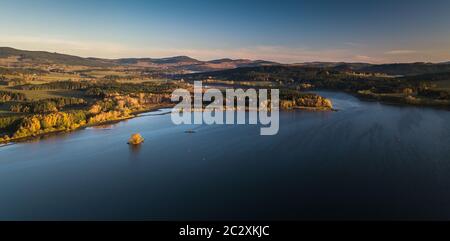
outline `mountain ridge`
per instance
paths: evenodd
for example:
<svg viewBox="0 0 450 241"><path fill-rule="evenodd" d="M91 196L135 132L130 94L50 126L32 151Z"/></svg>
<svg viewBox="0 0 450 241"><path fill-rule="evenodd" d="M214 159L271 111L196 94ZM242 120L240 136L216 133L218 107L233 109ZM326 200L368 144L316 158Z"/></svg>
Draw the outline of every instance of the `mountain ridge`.
<svg viewBox="0 0 450 241"><path fill-rule="evenodd" d="M0 47L0 66L9 66L22 67L23 65L44 64L48 64L95 67L125 67L144 68L167 69L186 72L208 72L247 67L276 66L290 66L333 69L348 72L382 73L390 75L411 75L444 72L450 71L450 62L430 63L419 62L409 63L397 63L375 64L370 63L322 62L318 61L292 64L282 64L277 62L262 60L238 59L224 58L206 61L199 60L185 55L161 58L122 58L112 59L89 57L88 58L54 52L21 50L9 47Z"/></svg>
<svg viewBox="0 0 450 241"><path fill-rule="evenodd" d="M207 61L200 60L187 56L182 55L178 56L159 58L150 58L146 57L140 58L121 58L113 59L90 57L81 57L73 55L63 54L54 52L21 50L9 47L0 47L0 64L5 63L20 65L21 64L57 64L73 66L104 67L124 66L133 67L173 68L177 70L196 71L210 71L227 69L232 68L268 65L278 65L279 63L261 60L235 59L226 58Z"/></svg>

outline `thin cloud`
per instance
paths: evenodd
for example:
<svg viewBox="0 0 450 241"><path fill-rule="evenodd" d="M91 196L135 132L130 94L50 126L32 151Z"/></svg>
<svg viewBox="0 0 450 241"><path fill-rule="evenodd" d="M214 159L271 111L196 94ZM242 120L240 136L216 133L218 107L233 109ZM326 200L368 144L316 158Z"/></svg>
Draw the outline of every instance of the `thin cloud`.
<svg viewBox="0 0 450 241"><path fill-rule="evenodd" d="M440 52L431 52L427 54L413 50L403 49L396 49L385 52L378 52L370 49L365 51L361 49L357 50L349 46L348 48L329 48L313 49L305 47L291 47L271 45L264 45L234 48L177 48L136 46L128 45L122 43L93 41L77 40L70 40L54 37L22 36L18 36L4 35L0 34L0 46L6 46L28 50L40 50L70 54L85 57L114 58L143 57L152 57L157 58L181 55L185 55L202 60L207 60L223 58L262 60L274 61L282 63L298 63L315 61L328 62L358 62L379 63L396 62L427 61L439 61L448 60L448 54Z"/></svg>
<svg viewBox="0 0 450 241"><path fill-rule="evenodd" d="M412 50L390 50L392 51L388 51L383 54L390 55L398 55L413 54L418 53L418 51Z"/></svg>
<svg viewBox="0 0 450 241"><path fill-rule="evenodd" d="M349 46L352 47L360 48L362 47L366 47L366 44L355 42L348 41L350 42L345 42L344 44Z"/></svg>
<svg viewBox="0 0 450 241"><path fill-rule="evenodd" d="M352 57L354 58L353 59L357 61L364 62L378 62L380 61L372 57L364 55L356 55Z"/></svg>
<svg viewBox="0 0 450 241"><path fill-rule="evenodd" d="M207 60L226 57L228 58L251 59L255 60L260 59L285 63L298 63L314 61L331 62L336 62L343 61L352 62L361 61L361 56L357 56L347 49L322 49L318 50L303 48L292 48L280 46L255 46L253 47L230 49L173 49L169 52L176 55L189 55L200 59ZM376 60L367 56L366 60L370 58L371 61Z"/></svg>
<svg viewBox="0 0 450 241"><path fill-rule="evenodd" d="M115 55L119 55L128 51L130 51L130 49L123 45L109 42L87 41L77 41L50 37L30 36L0 36L0 45L29 50L43 50L47 51L78 55L86 57L94 57L101 56L110 57Z"/></svg>
<svg viewBox="0 0 450 241"><path fill-rule="evenodd" d="M0 44L6 46L30 50L43 50L76 55L86 57L121 58L130 57L164 57L180 55L186 55L203 60L208 60L222 58L247 59L260 59L285 63L295 63L313 61L324 61L328 62L343 61L356 61L350 56L354 56L347 49L325 49L315 50L304 48L295 48L280 46L264 45L241 48L212 49L173 48L162 48L132 47L125 45L116 43L91 41L69 40L49 37L23 36L0 36Z"/></svg>

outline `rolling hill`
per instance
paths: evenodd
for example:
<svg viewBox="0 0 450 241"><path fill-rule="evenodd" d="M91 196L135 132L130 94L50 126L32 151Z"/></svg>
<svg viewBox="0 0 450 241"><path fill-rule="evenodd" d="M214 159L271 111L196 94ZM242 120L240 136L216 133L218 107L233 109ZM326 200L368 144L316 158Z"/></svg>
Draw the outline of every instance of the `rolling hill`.
<svg viewBox="0 0 450 241"><path fill-rule="evenodd" d="M164 58L128 58L114 59L92 58L85 58L71 55L41 51L30 51L22 50L6 47L0 47L0 66L13 66L17 67L35 65L40 65L55 64L73 66L102 67L127 66L127 67L146 68L171 69L180 71L197 72L211 71L229 69L241 67L246 67L270 65L277 65L278 63L260 60L252 61L254 60L239 59L235 60L231 59L220 59L209 61L202 61L186 56L179 56Z"/></svg>
<svg viewBox="0 0 450 241"><path fill-rule="evenodd" d="M109 64L102 61L70 55L56 53L52 53L43 51L32 51L20 50L12 48L6 47L0 47L0 58L1 62L7 62L13 64L56 64L73 65L95 67L105 67L109 65Z"/></svg>
<svg viewBox="0 0 450 241"><path fill-rule="evenodd" d="M186 56L179 56L164 58L124 58L118 59L86 58L64 54L41 51L30 51L22 50L6 47L0 47L0 67L11 66L17 67L35 65L55 64L73 66L102 67L126 66L127 67L164 69L189 72L205 72L225 70L246 67L278 66L283 65L275 62L260 60L238 59L225 58L208 61L202 61ZM446 72L450 72L450 62L436 63L404 63L382 64L356 63L334 62L309 62L303 63L284 65L285 66L306 67L328 69L345 72L383 73L389 75L399 75L408 76Z"/></svg>

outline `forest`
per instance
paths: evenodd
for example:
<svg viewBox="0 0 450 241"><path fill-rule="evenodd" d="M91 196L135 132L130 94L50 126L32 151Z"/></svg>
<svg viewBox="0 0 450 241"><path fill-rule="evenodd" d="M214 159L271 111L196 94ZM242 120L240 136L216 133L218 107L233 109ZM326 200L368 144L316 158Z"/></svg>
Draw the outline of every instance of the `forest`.
<svg viewBox="0 0 450 241"><path fill-rule="evenodd" d="M279 88L288 88L300 90L311 89L323 89L344 91L362 97L376 99L382 101L419 105L450 107L450 72L441 72L447 70L447 65L442 65L446 67L435 73L427 73L439 67L434 66L425 68L423 74L403 76L390 76L385 73L363 72L355 72L352 70L345 70L339 69L343 66L329 67L282 66L271 66L240 68L221 71L183 75L177 77L189 81L207 79L209 83L213 83L217 81L221 83L228 81L238 84L241 82L247 85L250 83L270 83Z"/></svg>
<svg viewBox="0 0 450 241"><path fill-rule="evenodd" d="M0 64L0 143L57 131L68 131L86 126L133 117L137 113L161 106L173 105L170 100L170 93L177 88L191 89L193 81L204 81L206 85L229 86L243 88L280 88L281 109L311 108L329 110L333 109L333 102L309 92L316 90L334 90L347 92L361 98L396 103L450 108L450 63L435 64L425 63L392 64L340 63L317 62L287 65L274 62L224 59L209 61L200 61L184 56L161 59L119 59L115 60L88 58L38 51L25 51L9 48L0 48L0 59L8 65Z"/></svg>
<svg viewBox="0 0 450 241"><path fill-rule="evenodd" d="M167 83L145 83L125 84L117 82L95 82L91 83L83 82L62 81L48 83L7 87L10 89L0 91L0 96L2 101L0 106L11 114L0 115L0 142L4 142L59 131L70 131L82 127L130 118L136 113L148 110L156 106L173 105L170 101L170 93L176 88L180 87L180 84ZM26 94L45 90L50 91L57 90L63 94L67 91L79 91L84 94L78 98L65 97L36 99L28 98ZM26 91L23 93L18 93L13 91Z"/></svg>

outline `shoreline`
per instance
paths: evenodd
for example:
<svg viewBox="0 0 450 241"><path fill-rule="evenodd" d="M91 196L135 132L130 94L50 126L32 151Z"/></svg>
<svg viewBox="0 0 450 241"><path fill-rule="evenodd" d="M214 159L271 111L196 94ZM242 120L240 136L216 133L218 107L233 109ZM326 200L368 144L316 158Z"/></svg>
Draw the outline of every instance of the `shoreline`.
<svg viewBox="0 0 450 241"><path fill-rule="evenodd" d="M43 133L41 133L30 136L23 137L15 139L11 139L5 142L0 142L0 148L12 145L19 143L23 143L29 141L35 140L43 137L61 134L62 133L69 133L74 132L85 129L104 125L115 124L127 120L137 118L144 113L149 113L157 111L161 109L168 108L172 108L176 105L171 103L172 104L159 104L148 108L144 110L140 110L132 112L130 116L116 119L94 124L87 124L74 129L69 130L63 129L65 130L55 130ZM321 112L326 112L330 111L335 112L339 110L333 108L329 109L328 108L312 107L306 107L296 106L291 111L295 111L298 110L302 111ZM286 112L291 110L283 109L279 109ZM246 109L245 111L251 111Z"/></svg>
<svg viewBox="0 0 450 241"><path fill-rule="evenodd" d="M450 111L450 106L446 105L433 104L421 103L409 103L405 101L401 100L397 101L391 100L387 100L386 98L373 96L364 95L352 92L342 91L345 93L347 93L357 98L362 101L369 102L377 102L383 104L392 106L407 107L417 107L428 108L444 110Z"/></svg>
<svg viewBox="0 0 450 241"><path fill-rule="evenodd" d="M322 88L324 89L312 89L310 90L314 92L317 91L325 91L345 93L354 97L361 101L366 102L377 102L381 104L392 106L405 107L414 107L429 108L434 109L445 110L450 111L450 106L448 105L441 105L433 104L419 103L415 104L413 103L409 103L402 101L398 101L386 100L386 99L382 97L378 98L365 95L363 95L350 91L346 90L342 90L332 89Z"/></svg>
<svg viewBox="0 0 450 241"><path fill-rule="evenodd" d="M130 116L116 119L94 124L87 124L74 129L69 130L63 129L65 130L55 130L47 132L19 138L15 139L11 139L4 142L0 142L0 148L3 147L13 145L17 143L21 143L52 135L57 135L63 133L69 133L81 130L92 127L101 126L103 125L114 124L127 120L139 117L139 114L153 112L165 108L170 108L174 106L173 104L159 104L148 108L144 110L140 110L132 112Z"/></svg>
<svg viewBox="0 0 450 241"><path fill-rule="evenodd" d="M318 107L308 107L300 106L297 106L293 107L293 110L312 111L310 112L336 112L340 110L334 108Z"/></svg>
<svg viewBox="0 0 450 241"><path fill-rule="evenodd" d="M368 96L350 92L344 92L350 94L354 96L362 101L371 102L378 102L382 104L393 106L406 107L417 107L428 108L444 110L450 111L450 106L448 105L433 104L429 103L430 104L424 103L409 103L405 101L398 101L388 100L382 97Z"/></svg>
<svg viewBox="0 0 450 241"><path fill-rule="evenodd" d="M0 142L0 148L3 147L13 145L16 143L20 143L25 142L47 136L52 135L56 135L62 133L68 133L92 127L118 123L127 120L135 118L144 113L149 113L165 108L171 108L176 105L173 103L168 103L164 104L159 104L149 107L145 109L132 112L130 116L120 118L99 123L93 124L88 124L69 130L65 129L61 130L55 130L47 132L19 138ZM398 101L386 100L382 98L378 98L370 96L362 95L354 92L342 90L328 89L314 89L311 91L328 91L341 92L353 96L362 101L369 102L376 102L387 105L403 107L414 107L429 108L450 111L450 106L443 106L420 103L416 104L410 103L406 103L402 101ZM308 107L296 106L291 109L294 110L317 112L325 112L330 111L334 112L339 111L334 108ZM290 111L287 109L281 109L279 110L286 111ZM251 111L247 107L245 111ZM190 111L196 111L195 109Z"/></svg>

